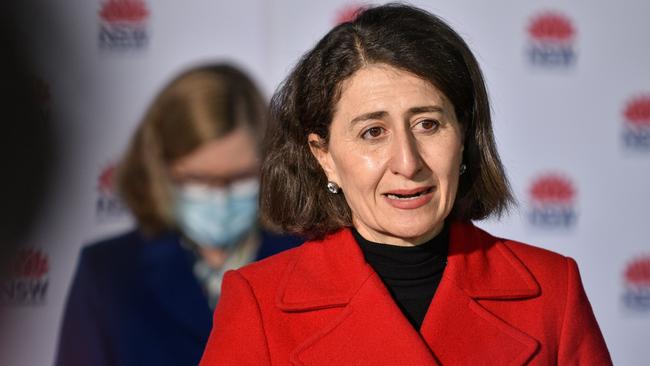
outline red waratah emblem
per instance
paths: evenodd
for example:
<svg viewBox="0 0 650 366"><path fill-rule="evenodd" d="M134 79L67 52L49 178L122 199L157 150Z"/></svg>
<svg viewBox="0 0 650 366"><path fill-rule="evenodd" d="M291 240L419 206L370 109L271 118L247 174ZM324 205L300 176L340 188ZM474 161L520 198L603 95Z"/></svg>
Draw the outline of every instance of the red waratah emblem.
<svg viewBox="0 0 650 366"><path fill-rule="evenodd" d="M530 194L534 201L542 203L561 204L571 203L575 195L575 190L571 182L566 178L557 174L550 174L538 178L533 184L530 190Z"/></svg>
<svg viewBox="0 0 650 366"><path fill-rule="evenodd" d="M561 41L570 41L575 34L575 30L572 25L570 20L565 16L556 12L545 12L533 18L528 28L529 35L535 40L556 42Z"/></svg>
<svg viewBox="0 0 650 366"><path fill-rule="evenodd" d="M39 250L28 248L24 249L20 249L16 254L15 261L13 264L13 276L23 278L35 278L35 279L43 277L49 270L48 258Z"/></svg>
<svg viewBox="0 0 650 366"><path fill-rule="evenodd" d="M633 99L627 103L624 114L626 121L632 124L638 125L649 126L650 128L650 95L645 95Z"/></svg>
<svg viewBox="0 0 650 366"><path fill-rule="evenodd" d="M338 11L336 16L335 23L336 25L344 23L353 21L357 17L359 13L365 9L365 6L356 4L352 4L354 5L349 5L343 8Z"/></svg>
<svg viewBox="0 0 650 366"><path fill-rule="evenodd" d="M628 265L625 274L625 279L628 284L644 286L650 286L650 256L645 256L635 260Z"/></svg>
<svg viewBox="0 0 650 366"><path fill-rule="evenodd" d="M105 192L112 192L114 188L114 179L116 168L116 164L110 164L104 168L101 172L98 178L98 190Z"/></svg>
<svg viewBox="0 0 650 366"><path fill-rule="evenodd" d="M125 22L139 22L144 20L149 14L149 12L144 2L140 0L110 0L103 3L102 8L99 14L102 19L108 22L120 21Z"/></svg>

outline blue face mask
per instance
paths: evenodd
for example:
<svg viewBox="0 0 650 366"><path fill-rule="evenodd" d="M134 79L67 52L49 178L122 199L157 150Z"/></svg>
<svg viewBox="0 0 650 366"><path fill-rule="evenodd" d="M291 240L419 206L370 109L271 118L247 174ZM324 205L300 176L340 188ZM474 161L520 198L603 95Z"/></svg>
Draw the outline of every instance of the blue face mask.
<svg viewBox="0 0 650 366"><path fill-rule="evenodd" d="M254 226L257 220L258 206L259 183L257 179L250 179L244 181L236 182L225 188L218 188L195 184L187 184L176 187L175 215L177 223L182 232L190 239L197 244L205 247L220 248L232 247L244 238Z"/></svg>

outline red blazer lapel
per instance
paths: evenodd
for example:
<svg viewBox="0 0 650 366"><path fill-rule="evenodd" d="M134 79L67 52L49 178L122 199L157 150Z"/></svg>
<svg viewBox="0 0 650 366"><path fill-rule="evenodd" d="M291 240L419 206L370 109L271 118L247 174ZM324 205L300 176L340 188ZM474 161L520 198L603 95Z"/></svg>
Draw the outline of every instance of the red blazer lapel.
<svg viewBox="0 0 650 366"><path fill-rule="evenodd" d="M306 245L280 281L276 304L283 312L297 314L339 308L338 314L328 319L319 330L295 348L290 357L294 365L368 364L379 365L434 365L439 363L447 365L492 364L517 365L526 363L539 348L539 341L492 314L481 305L480 301L503 301L524 299L538 296L541 288L528 270L510 250L497 239L469 224L456 223L451 229L448 265L419 333L407 321L376 274L366 262L361 251L348 230L343 230L319 242Z"/></svg>
<svg viewBox="0 0 650 366"><path fill-rule="evenodd" d="M286 313L298 313L320 311L333 308L342 308L337 316L326 322L322 328L297 347L289 357L294 365L348 365L352 364L385 365L433 365L437 364L427 344L405 318L376 274L366 262L349 230L343 230L320 243L304 248L305 252L294 262L281 280L276 305Z"/></svg>
<svg viewBox="0 0 650 366"><path fill-rule="evenodd" d="M479 300L511 300L531 298L540 294L540 287L528 270L500 241L470 224L454 224L451 231L448 263L443 278L427 313L420 332L433 352L443 364L462 365L482 364L519 365L526 363L537 351L539 344L537 340L495 316L481 306Z"/></svg>
<svg viewBox="0 0 650 366"><path fill-rule="evenodd" d="M296 365L437 365L436 361L428 346L419 334L406 319L394 303L378 277L373 274L361 287L341 313L337 319L329 324L297 348L291 356L291 361Z"/></svg>

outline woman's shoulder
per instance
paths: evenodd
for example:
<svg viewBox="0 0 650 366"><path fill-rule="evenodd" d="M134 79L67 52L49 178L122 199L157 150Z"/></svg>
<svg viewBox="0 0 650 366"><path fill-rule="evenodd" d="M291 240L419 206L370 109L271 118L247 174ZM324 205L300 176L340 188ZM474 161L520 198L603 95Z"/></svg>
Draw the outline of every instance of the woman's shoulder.
<svg viewBox="0 0 650 366"><path fill-rule="evenodd" d="M501 243L527 266L543 267L548 269L552 268L557 269L565 269L567 265L567 262L572 261L572 259L564 255L548 249L527 243L514 240L501 238Z"/></svg>
<svg viewBox="0 0 650 366"><path fill-rule="evenodd" d="M502 256L510 261L515 260L525 267L541 284L551 282L559 284L565 282L570 271L578 270L575 262L572 258L548 249L535 245L516 240L500 237L493 237L492 243L494 243L491 249L492 250L501 252Z"/></svg>
<svg viewBox="0 0 650 366"><path fill-rule="evenodd" d="M82 251L93 254L96 253L112 253L122 251L128 251L140 247L155 244L164 246L167 243L177 244L179 238L178 234L172 231L168 231L151 235L146 234L137 229L133 229L117 234L96 240L85 245Z"/></svg>
<svg viewBox="0 0 650 366"><path fill-rule="evenodd" d="M496 250L505 250L513 254L525 263L532 262L538 262L546 264L551 264L566 265L567 257L561 254L539 246L529 243L494 235L472 224L460 224L462 231L473 231L477 234L476 241L480 242L487 251Z"/></svg>
<svg viewBox="0 0 650 366"><path fill-rule="evenodd" d="M506 288L510 291L519 291L523 289L522 295L531 296L541 295L552 302L556 298L562 298L570 281L575 286L579 286L577 265L573 259L550 250L516 240L493 236L485 231L470 224L457 233L463 236L464 246L456 245L455 251L461 260L455 259L456 266L454 273L456 279L462 283L468 288L482 295L492 292L492 288Z"/></svg>
<svg viewBox="0 0 650 366"><path fill-rule="evenodd" d="M333 251L337 250L336 242L340 241L341 231L322 240L309 240L297 246L254 262L248 264L234 271L249 283L253 288L270 290L277 287L282 283L287 281L292 276L300 276L304 275L304 267L313 269L326 260L325 258L331 256Z"/></svg>
<svg viewBox="0 0 650 366"><path fill-rule="evenodd" d="M456 225L456 234L465 245L455 250L466 253L462 255L467 261L469 267L476 268L492 268L496 276L507 282L510 276L531 278L543 288L562 288L572 273L577 273L577 266L574 260L562 254L534 245L516 240L495 236L470 223ZM505 272L509 276L503 276Z"/></svg>
<svg viewBox="0 0 650 366"><path fill-rule="evenodd" d="M563 263L568 259L565 255L539 246L510 239L501 238L501 243L514 253L515 253L519 258L547 263Z"/></svg>
<svg viewBox="0 0 650 366"><path fill-rule="evenodd" d="M139 267L144 263L165 263L181 257L183 250L180 245L177 234L170 232L150 237L137 230L133 230L93 242L84 246L80 253L79 268L96 272L116 272L114 268L128 269L132 267Z"/></svg>
<svg viewBox="0 0 650 366"><path fill-rule="evenodd" d="M117 251L126 250L133 247L134 244L137 245L144 241L141 234L136 230L131 230L110 236L102 238L84 245L82 249L82 253L89 256L98 255L103 255L106 253L113 253Z"/></svg>

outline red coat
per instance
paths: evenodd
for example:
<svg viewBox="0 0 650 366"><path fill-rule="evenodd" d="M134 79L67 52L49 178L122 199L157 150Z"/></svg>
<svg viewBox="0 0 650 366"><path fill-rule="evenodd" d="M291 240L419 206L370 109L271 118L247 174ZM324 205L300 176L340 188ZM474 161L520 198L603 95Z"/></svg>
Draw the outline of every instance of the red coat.
<svg viewBox="0 0 650 366"><path fill-rule="evenodd" d="M349 230L341 230L322 241L308 242L297 248L227 273L223 283L222 296L214 315L214 325L200 365L501 365L611 365L611 359L583 288L575 262L571 259L546 250L507 240L495 238L470 224L452 224L447 267L419 332L414 329L394 302L378 276L367 263Z"/></svg>

